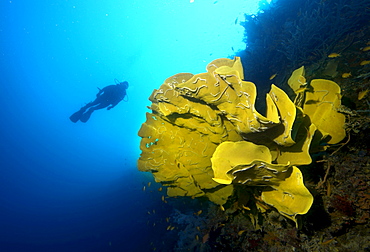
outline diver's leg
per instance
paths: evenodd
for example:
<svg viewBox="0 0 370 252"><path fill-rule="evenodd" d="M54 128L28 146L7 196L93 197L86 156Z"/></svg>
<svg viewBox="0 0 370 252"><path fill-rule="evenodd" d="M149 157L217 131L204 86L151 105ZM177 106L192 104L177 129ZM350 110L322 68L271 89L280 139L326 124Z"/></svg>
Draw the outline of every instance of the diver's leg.
<svg viewBox="0 0 370 252"><path fill-rule="evenodd" d="M96 110L101 109L106 107L107 105L100 103L95 106L92 106L81 116L80 121L83 122L87 122L89 119L92 113Z"/></svg>
<svg viewBox="0 0 370 252"><path fill-rule="evenodd" d="M80 120L80 121L84 123L88 121L91 115L94 110L94 108L92 107L90 108L86 111L86 112L81 115Z"/></svg>
<svg viewBox="0 0 370 252"><path fill-rule="evenodd" d="M110 104L110 102L104 99L101 98L103 97L99 97L100 99L97 98L95 101L90 104L89 105L90 108L81 116L80 121L83 122L87 122L89 119L92 113L96 110L102 109L108 107Z"/></svg>
<svg viewBox="0 0 370 252"><path fill-rule="evenodd" d="M87 103L85 106L81 107L79 111L74 114L80 113L82 116L82 112L83 113L89 108L97 104L98 104L97 100L94 100L94 101Z"/></svg>
<svg viewBox="0 0 370 252"><path fill-rule="evenodd" d="M93 106L93 105L95 101L94 102L90 102L88 103L84 106L79 109L81 110L79 110L73 114L69 117L71 121L75 123L82 117L85 112L89 107Z"/></svg>
<svg viewBox="0 0 370 252"><path fill-rule="evenodd" d="M97 110L105 108L110 105L108 102L102 102L100 103L95 106L91 107L91 109L94 108L92 109Z"/></svg>
<svg viewBox="0 0 370 252"><path fill-rule="evenodd" d="M91 107L96 105L100 103L101 102L97 99L99 98L95 99L94 101L88 103L80 109L83 109L84 111Z"/></svg>

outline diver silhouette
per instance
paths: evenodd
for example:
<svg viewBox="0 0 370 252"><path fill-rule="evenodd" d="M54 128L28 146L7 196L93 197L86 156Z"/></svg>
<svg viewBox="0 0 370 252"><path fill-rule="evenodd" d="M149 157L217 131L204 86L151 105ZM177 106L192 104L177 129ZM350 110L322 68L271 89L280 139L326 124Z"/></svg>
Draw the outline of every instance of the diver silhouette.
<svg viewBox="0 0 370 252"><path fill-rule="evenodd" d="M126 94L126 90L129 86L128 81L120 82L115 78L116 85L111 85L107 86L102 89L98 88L99 90L94 101L88 103L79 110L69 117L71 121L75 123L79 120L84 123L88 121L92 113L96 110L102 109L107 107L107 110L114 108L117 104L125 98Z"/></svg>

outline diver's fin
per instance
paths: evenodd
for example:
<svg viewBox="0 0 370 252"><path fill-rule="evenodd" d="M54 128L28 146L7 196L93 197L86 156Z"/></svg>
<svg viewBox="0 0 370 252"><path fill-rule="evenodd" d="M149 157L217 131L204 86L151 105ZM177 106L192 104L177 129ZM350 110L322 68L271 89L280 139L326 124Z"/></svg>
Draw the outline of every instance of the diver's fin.
<svg viewBox="0 0 370 252"><path fill-rule="evenodd" d="M89 119L91 115L94 110L93 109L89 109L88 111L81 115L81 117L79 119L81 122L86 123Z"/></svg>
<svg viewBox="0 0 370 252"><path fill-rule="evenodd" d="M84 109L80 109L80 110L76 112L69 117L70 120L75 123L79 120L80 120L81 116L83 115Z"/></svg>

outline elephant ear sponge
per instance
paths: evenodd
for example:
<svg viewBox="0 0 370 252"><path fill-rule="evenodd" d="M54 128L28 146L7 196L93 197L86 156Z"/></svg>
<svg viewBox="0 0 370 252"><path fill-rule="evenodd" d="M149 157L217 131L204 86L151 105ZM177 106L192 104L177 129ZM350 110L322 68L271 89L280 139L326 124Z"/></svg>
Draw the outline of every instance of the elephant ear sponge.
<svg viewBox="0 0 370 252"><path fill-rule="evenodd" d="M239 142L224 142L219 145L213 155L212 160L212 168L214 171L214 180L219 183L224 184L228 184L235 183L252 186L269 186L270 190L262 190L261 197L263 201L277 209L280 213L296 222L296 214L305 214L310 208L313 202L313 197L303 183L303 178L299 169L288 162L287 164L272 164L272 156L269 149L265 146L261 145L257 145L246 141Z"/></svg>
<svg viewBox="0 0 370 252"><path fill-rule="evenodd" d="M302 173L296 166L292 166L289 176L284 180L280 182L278 186L273 186L274 190L270 191L263 191L261 197L263 201L270 205L275 207L279 212L281 214L297 223L296 216L299 214L306 214L310 208L313 202L313 197L306 187L304 186Z"/></svg>
<svg viewBox="0 0 370 252"><path fill-rule="evenodd" d="M218 144L227 140L232 141L238 141L242 139L231 122L224 117L222 112L214 106L205 102L203 96L210 96L215 99L209 92L218 93L216 69L223 68L221 70L234 75L242 79L242 69L240 60L220 59L213 62L207 66L207 73L195 75L188 73L180 73L165 80L158 90L154 90L150 97L152 113L147 113L146 121L141 127L138 135L142 138L140 146L142 153L138 162L138 170L152 172L155 180L167 186L167 195L172 196L187 196L196 197L205 196L217 204L224 204L233 191L233 185L225 186L212 180L213 174L210 160Z"/></svg>
<svg viewBox="0 0 370 252"><path fill-rule="evenodd" d="M229 184L233 181L234 177L230 172L234 168L241 165L249 165L253 163L258 160L267 162L271 162L272 157L269 150L266 146L260 145L256 145L250 142L244 141L240 141L238 142L224 142L219 145L213 155L211 159L212 164L212 168L214 172L214 176L213 180L221 184Z"/></svg>
<svg viewBox="0 0 370 252"><path fill-rule="evenodd" d="M296 98L293 102L284 91L272 84L270 92L266 94L266 115L261 115L255 108L257 94L256 87L252 82L244 81L243 69L240 59L217 59L207 65L206 72L194 75L190 73L180 73L166 79L159 89L154 90L149 99L152 103L150 107L151 113L146 113L146 119L138 133L141 138L140 148L142 152L138 162L138 170L152 173L156 181L167 187L167 196L178 196L205 197L217 204L223 205L233 193L234 185L257 186L262 200L274 207L283 215L295 221L297 215L307 213L313 203L313 197L304 185L302 174L296 166L311 164L310 151L321 146L323 142L334 145L345 137L344 116L337 111L340 105L340 88L335 82L319 79L308 84L304 76L304 66L294 72L288 82L296 94Z"/></svg>
<svg viewBox="0 0 370 252"><path fill-rule="evenodd" d="M329 80L321 79L313 79L310 84L313 89L313 92L306 92L306 97L303 108L304 113L309 116L312 122L322 134L324 136L328 135L330 139L327 143L331 144L335 144L339 142L344 138L346 134L344 126L345 122L345 116L338 111L341 104L341 91L339 86L334 82Z"/></svg>

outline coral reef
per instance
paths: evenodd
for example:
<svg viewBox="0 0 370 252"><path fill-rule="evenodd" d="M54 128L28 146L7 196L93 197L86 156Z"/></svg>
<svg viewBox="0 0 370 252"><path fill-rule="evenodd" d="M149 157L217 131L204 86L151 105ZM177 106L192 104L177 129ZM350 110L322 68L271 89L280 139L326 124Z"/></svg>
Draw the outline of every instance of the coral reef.
<svg viewBox="0 0 370 252"><path fill-rule="evenodd" d="M338 1L324 0L297 0L293 1L283 0L276 0L271 3L269 7L264 8L262 12L255 15L246 15L246 21L241 24L245 27L245 39L247 46L246 50L238 53L242 60L245 70L246 79L251 79L263 85L262 89L266 89L271 82L268 78L274 74L278 74L273 81L280 87L286 83L287 69L294 69L302 65L312 65L315 71L322 69L328 56L332 53L340 54L353 43L357 35L354 31L359 31L368 24L370 16L369 0L342 0Z"/></svg>

